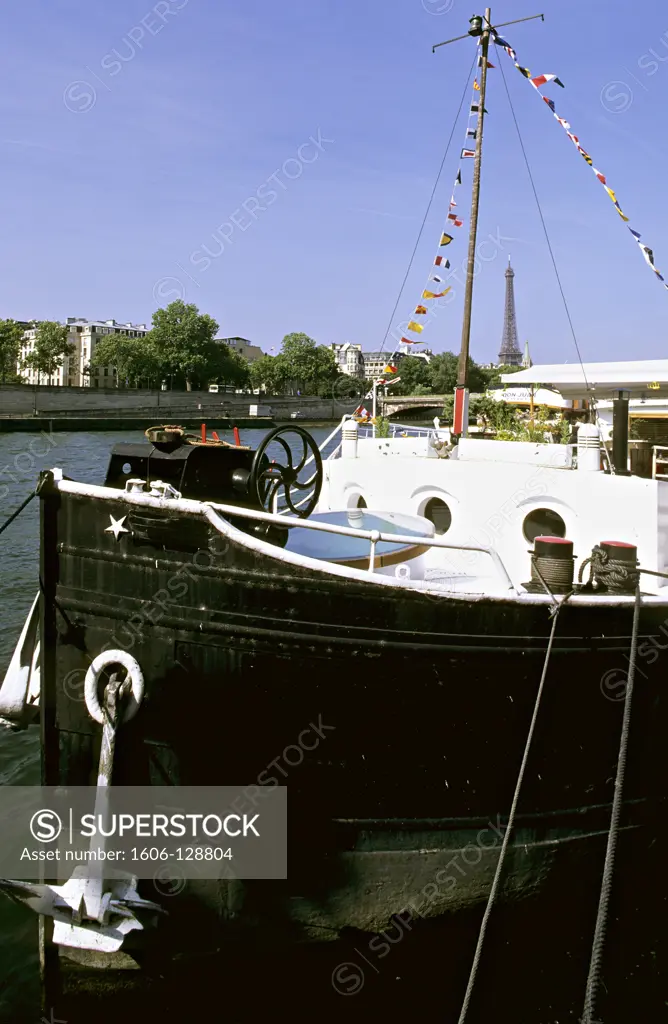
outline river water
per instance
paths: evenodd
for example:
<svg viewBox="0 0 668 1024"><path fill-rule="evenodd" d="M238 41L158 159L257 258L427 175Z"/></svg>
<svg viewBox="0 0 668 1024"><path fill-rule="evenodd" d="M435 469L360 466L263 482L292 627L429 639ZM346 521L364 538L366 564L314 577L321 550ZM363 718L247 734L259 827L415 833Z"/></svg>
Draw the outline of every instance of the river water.
<svg viewBox="0 0 668 1024"><path fill-rule="evenodd" d="M0 434L0 524L17 508L34 487L40 470L58 466L68 476L81 482L104 483L110 448L119 441L143 441L140 431L81 433L20 433ZM6 669L38 587L39 531L39 501L35 498L0 537L0 681ZM0 1022L39 1021L37 916L13 904L0 894ZM14 732L0 726L0 785L39 785L39 738L36 728L23 732ZM267 431L250 429L241 431L243 443L255 447ZM320 445L333 427L308 429ZM231 432L219 431L221 438L233 441Z"/></svg>

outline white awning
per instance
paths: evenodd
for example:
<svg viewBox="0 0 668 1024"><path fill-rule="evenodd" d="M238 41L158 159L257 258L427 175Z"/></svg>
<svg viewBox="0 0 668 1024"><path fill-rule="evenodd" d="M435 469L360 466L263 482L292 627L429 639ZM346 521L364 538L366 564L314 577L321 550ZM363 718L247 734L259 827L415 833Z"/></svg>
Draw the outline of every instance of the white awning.
<svg viewBox="0 0 668 1024"><path fill-rule="evenodd" d="M628 390L633 398L650 398L668 394L668 359L588 363L549 364L537 365L519 372L500 375L506 387L537 385L551 386L565 397L576 398L613 398L616 391Z"/></svg>
<svg viewBox="0 0 668 1024"><path fill-rule="evenodd" d="M509 388L503 390L495 389L487 392L493 399L499 402L505 402L509 404L530 405L533 397L533 405L538 406L543 405L555 409L564 409L572 407L572 402L562 396L559 392L543 388L519 387Z"/></svg>

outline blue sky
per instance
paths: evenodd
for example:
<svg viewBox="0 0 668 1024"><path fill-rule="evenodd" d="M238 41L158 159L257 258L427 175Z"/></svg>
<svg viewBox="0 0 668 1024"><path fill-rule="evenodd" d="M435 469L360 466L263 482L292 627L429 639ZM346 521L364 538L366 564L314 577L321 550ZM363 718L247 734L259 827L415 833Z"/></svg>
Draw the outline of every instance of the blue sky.
<svg viewBox="0 0 668 1024"><path fill-rule="evenodd" d="M305 331L322 343L349 340L374 350L382 342L450 133L473 54L470 40L431 52L431 45L466 31L473 7L460 0L147 0L24 0L4 9L0 61L0 160L3 204L0 317L64 319L67 315L148 323L154 309L180 295L215 317L222 335L242 335L269 350L289 331ZM657 0L631 6L618 0L511 0L491 11L495 24L543 11L547 18L503 30L532 74L557 73L567 88L545 88L609 182L668 278L668 212L664 188L668 173L668 10ZM584 359L666 356L668 293L655 278L598 182L533 89L501 55ZM529 339L534 362L575 361L575 353L498 68L489 72L479 240L494 237L475 285L471 353L479 361L495 360L501 338L505 263L509 252L514 265L520 342ZM407 320L423 289L445 216L465 130L461 117L396 320ZM459 349L463 289L453 281L453 297L422 335L434 351ZM454 266L465 259L468 221L447 251ZM471 161L466 161L458 208L468 217Z"/></svg>

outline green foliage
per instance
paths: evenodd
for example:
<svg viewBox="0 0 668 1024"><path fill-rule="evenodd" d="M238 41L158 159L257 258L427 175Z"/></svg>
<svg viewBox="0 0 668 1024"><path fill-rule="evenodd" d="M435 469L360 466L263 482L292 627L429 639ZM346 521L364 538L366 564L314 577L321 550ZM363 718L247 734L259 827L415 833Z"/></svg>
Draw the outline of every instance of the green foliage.
<svg viewBox="0 0 668 1024"><path fill-rule="evenodd" d="M446 396L440 418L445 423L452 425L454 417L454 394Z"/></svg>
<svg viewBox="0 0 668 1024"><path fill-rule="evenodd" d="M331 390L332 396L342 401L348 399L356 402L360 401L369 390L370 384L362 378L351 376L341 372L334 382L334 386Z"/></svg>
<svg viewBox="0 0 668 1024"><path fill-rule="evenodd" d="M74 346L68 341L68 328L56 322L50 321L41 321L36 326L35 346L25 359L25 366L34 369L38 375L38 380L43 375L48 377L56 373L62 365L64 358L69 356L74 350Z"/></svg>
<svg viewBox="0 0 668 1024"><path fill-rule="evenodd" d="M133 338L121 333L108 334L96 344L90 367L114 366L116 370L118 383L157 385L161 380L169 378L177 386L204 388L213 382L243 387L249 382L249 370L246 361L225 343L213 337L218 329L217 323L206 314L200 314L196 306L188 305L179 300L153 314L153 329L143 338Z"/></svg>
<svg viewBox="0 0 668 1024"><path fill-rule="evenodd" d="M291 382L293 390L299 390L303 393L317 395L330 393L332 385L339 377L340 372L333 352L324 346L318 346L314 340L304 333L290 333L283 338L281 353L276 358L280 363L280 371L286 382Z"/></svg>
<svg viewBox="0 0 668 1024"><path fill-rule="evenodd" d="M423 358L408 356L401 360L398 366L400 382L392 387L392 395L405 395L428 394L433 393L431 367Z"/></svg>
<svg viewBox="0 0 668 1024"><path fill-rule="evenodd" d="M498 366L486 368L478 367L484 381L486 389L497 387L507 387L501 379L501 375L518 372L524 368L520 366L500 365Z"/></svg>
<svg viewBox="0 0 668 1024"><path fill-rule="evenodd" d="M261 388L270 393L279 394L289 390L311 395L331 395L333 386L336 382L336 393L344 398L347 383L340 372L333 352L324 346L320 346L305 333L292 333L284 336L281 352L276 357L265 356L250 365L250 380L253 388ZM359 394L359 383L351 378L348 387L351 398Z"/></svg>
<svg viewBox="0 0 668 1024"><path fill-rule="evenodd" d="M209 382L213 363L215 372L219 355L213 343L219 326L209 315L200 313L195 305L176 300L163 309L156 310L152 318L153 328L147 336L148 343L160 354L160 364L164 374L172 376L177 383L185 383L187 390L191 390L194 384L204 385Z"/></svg>
<svg viewBox="0 0 668 1024"><path fill-rule="evenodd" d="M20 379L17 373L17 368L24 328L12 319L0 320L0 382L5 383L12 383Z"/></svg>
<svg viewBox="0 0 668 1024"><path fill-rule="evenodd" d="M95 346L91 360L91 369L109 366L116 368L118 385L123 385L127 382L132 384L147 383L155 383L161 378L161 369L159 356L149 334L144 338L132 338L122 334L109 334L101 339Z"/></svg>
<svg viewBox="0 0 668 1024"><path fill-rule="evenodd" d="M261 389L270 394L280 394L286 384L279 357L265 355L252 363L249 368L250 386L254 389Z"/></svg>
<svg viewBox="0 0 668 1024"><path fill-rule="evenodd" d="M516 440L538 443L548 443L550 439L546 435L549 433L544 426L532 426L528 423L523 423L517 435Z"/></svg>
<svg viewBox="0 0 668 1024"><path fill-rule="evenodd" d="M450 351L432 357L429 366L429 370L433 392L438 394L453 392L457 384L459 357ZM481 392L486 390L487 385L484 371L469 357L468 364L468 385L470 392ZM403 374L403 360L400 370Z"/></svg>
<svg viewBox="0 0 668 1024"><path fill-rule="evenodd" d="M446 394L453 393L457 382L458 358L451 352L446 352L432 357L429 366L429 373L433 392L437 394ZM403 374L403 360L401 370Z"/></svg>
<svg viewBox="0 0 668 1024"><path fill-rule="evenodd" d="M558 426L558 439L560 444L567 444L570 442L571 430L572 429L571 424L567 417L562 416Z"/></svg>
<svg viewBox="0 0 668 1024"><path fill-rule="evenodd" d="M515 409L504 402L495 400L490 394L471 395L469 406L469 420L473 415L486 428L511 430L517 422L517 417Z"/></svg>
<svg viewBox="0 0 668 1024"><path fill-rule="evenodd" d="M215 341L207 344L208 359L204 384L215 383L233 385L239 388L245 387L249 384L250 378L249 364L233 349L223 342Z"/></svg>
<svg viewBox="0 0 668 1024"><path fill-rule="evenodd" d="M384 438L390 437L390 419L380 416L375 419L375 433L377 437Z"/></svg>

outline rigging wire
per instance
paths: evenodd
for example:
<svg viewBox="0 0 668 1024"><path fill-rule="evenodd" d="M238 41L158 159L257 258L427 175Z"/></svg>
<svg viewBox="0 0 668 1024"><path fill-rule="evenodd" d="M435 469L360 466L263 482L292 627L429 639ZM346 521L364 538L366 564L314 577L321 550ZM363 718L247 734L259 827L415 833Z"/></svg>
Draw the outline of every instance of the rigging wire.
<svg viewBox="0 0 668 1024"><path fill-rule="evenodd" d="M635 675L641 601L639 582L636 586L629 665L626 684L623 716L610 824L592 948L584 1001L582 1024L596 1024L594 1017L599 990L602 984L602 967L605 941L610 909L610 901L623 804L623 792L627 763L631 718L631 712Z"/></svg>
<svg viewBox="0 0 668 1024"><path fill-rule="evenodd" d="M495 871L487 902L480 926L478 938L466 990L457 1024L465 1024L469 1010L481 960L484 943L491 914L498 894L501 888L501 881L511 835L513 831L517 809L525 775L542 699L555 636L559 613L571 595L567 595L562 602L557 602L546 583L547 590L555 603L551 612L552 623L543 666L521 764L518 774L511 806ZM592 1020L587 1024L596 1024Z"/></svg>
<svg viewBox="0 0 668 1024"><path fill-rule="evenodd" d="M522 152L545 236L553 267L569 324L578 358L582 371L586 389L589 392L589 385L587 380L586 373L575 330L561 281L545 221L524 144L515 112L503 67L503 58L499 53L499 48L495 42L495 48L499 58L498 65L500 69L513 120L515 125Z"/></svg>
<svg viewBox="0 0 668 1024"><path fill-rule="evenodd" d="M448 154L462 108L469 88L470 80L478 54L477 47L467 76L465 85L455 117L452 128L426 210L410 260L398 294L396 302L388 322L379 351L383 351L390 330L415 258L417 251L434 199Z"/></svg>

